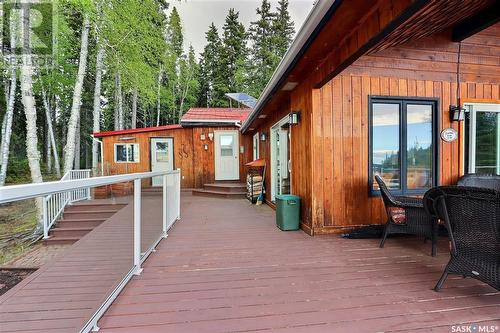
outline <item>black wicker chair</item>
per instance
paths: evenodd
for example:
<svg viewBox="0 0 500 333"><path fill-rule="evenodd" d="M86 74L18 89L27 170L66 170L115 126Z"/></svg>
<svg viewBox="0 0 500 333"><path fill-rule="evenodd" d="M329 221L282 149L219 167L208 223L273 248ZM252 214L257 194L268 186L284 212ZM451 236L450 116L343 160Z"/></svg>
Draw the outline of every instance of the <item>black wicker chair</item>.
<svg viewBox="0 0 500 333"><path fill-rule="evenodd" d="M496 175L478 174L466 174L459 179L457 185L460 186L476 187L497 190L495 191L500 191L500 176Z"/></svg>
<svg viewBox="0 0 500 333"><path fill-rule="evenodd" d="M465 277L471 277L484 282L500 291L500 192L493 190L474 187L444 186L429 190L424 197L424 202L428 209L436 212L440 219L444 221L450 240L450 246L451 258L434 289L439 292L449 274L459 274Z"/></svg>
<svg viewBox="0 0 500 333"><path fill-rule="evenodd" d="M432 256L435 256L437 250L436 246L437 224L433 218L426 213L422 199L411 197L393 196L388 189L385 183L380 176L376 175L375 178L379 186L381 193L388 217L380 247L384 246L387 236L394 233L403 234L409 234L421 236L432 241ZM404 224L394 218L394 209L399 209L404 216Z"/></svg>

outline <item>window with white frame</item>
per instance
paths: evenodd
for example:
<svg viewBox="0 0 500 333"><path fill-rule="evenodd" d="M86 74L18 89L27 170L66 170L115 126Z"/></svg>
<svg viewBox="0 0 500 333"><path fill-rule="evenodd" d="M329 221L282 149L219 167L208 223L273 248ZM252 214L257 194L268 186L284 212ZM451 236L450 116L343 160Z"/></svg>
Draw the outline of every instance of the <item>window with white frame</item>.
<svg viewBox="0 0 500 333"><path fill-rule="evenodd" d="M256 160L260 158L259 140L259 133L257 132L253 137L253 160Z"/></svg>
<svg viewBox="0 0 500 333"><path fill-rule="evenodd" d="M139 144L135 143L129 143L125 144L115 144L115 163L138 163L140 160L140 153Z"/></svg>

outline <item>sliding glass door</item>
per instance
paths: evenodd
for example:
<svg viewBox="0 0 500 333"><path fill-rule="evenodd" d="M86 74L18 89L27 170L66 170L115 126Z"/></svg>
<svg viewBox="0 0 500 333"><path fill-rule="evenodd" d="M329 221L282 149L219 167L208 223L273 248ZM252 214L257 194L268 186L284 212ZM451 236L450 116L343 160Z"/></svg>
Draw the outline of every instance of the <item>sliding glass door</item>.
<svg viewBox="0 0 500 333"><path fill-rule="evenodd" d="M270 135L271 137L271 197L272 201L275 201L275 195L290 194L290 171L289 167L290 163L290 134L289 117L287 116L272 127Z"/></svg>
<svg viewBox="0 0 500 333"><path fill-rule="evenodd" d="M469 113L466 119L466 126L468 132L468 173L489 174L500 174L500 104L466 104Z"/></svg>

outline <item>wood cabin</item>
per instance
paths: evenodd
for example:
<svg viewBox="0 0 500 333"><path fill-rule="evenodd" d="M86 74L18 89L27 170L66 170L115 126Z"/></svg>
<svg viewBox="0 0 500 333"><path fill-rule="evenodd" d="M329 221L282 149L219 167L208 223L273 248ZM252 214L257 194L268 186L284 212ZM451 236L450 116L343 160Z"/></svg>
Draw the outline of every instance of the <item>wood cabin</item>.
<svg viewBox="0 0 500 333"><path fill-rule="evenodd" d="M455 183L458 177L466 172L500 173L500 43L499 2L484 0L354 0L350 1L322 0L317 3L241 129L248 151L257 151L260 158L265 158L268 166L266 178L266 200L272 207L276 194L291 193L301 196L301 228L309 235L335 233L364 225L385 223L386 215L382 201L373 183L373 174L380 174L396 194L421 195L431 186Z"/></svg>
<svg viewBox="0 0 500 333"><path fill-rule="evenodd" d="M205 184L220 180L237 180L244 179L244 164L250 160L241 144L242 140L239 128L249 113L249 109L209 108L192 108L182 117L180 125L171 125L94 133L94 137L102 141L104 175L109 175L140 172L181 169L182 175L181 188L200 188ZM161 179L154 179L146 185L161 186Z"/></svg>

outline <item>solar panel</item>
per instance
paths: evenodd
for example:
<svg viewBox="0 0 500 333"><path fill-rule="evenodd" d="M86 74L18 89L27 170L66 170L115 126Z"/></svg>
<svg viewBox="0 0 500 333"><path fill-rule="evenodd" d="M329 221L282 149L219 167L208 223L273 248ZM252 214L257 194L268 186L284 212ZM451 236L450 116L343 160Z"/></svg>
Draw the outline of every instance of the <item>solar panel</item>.
<svg viewBox="0 0 500 333"><path fill-rule="evenodd" d="M227 93L224 95L232 100L233 100L250 108L255 108L257 101L257 99L245 93Z"/></svg>

